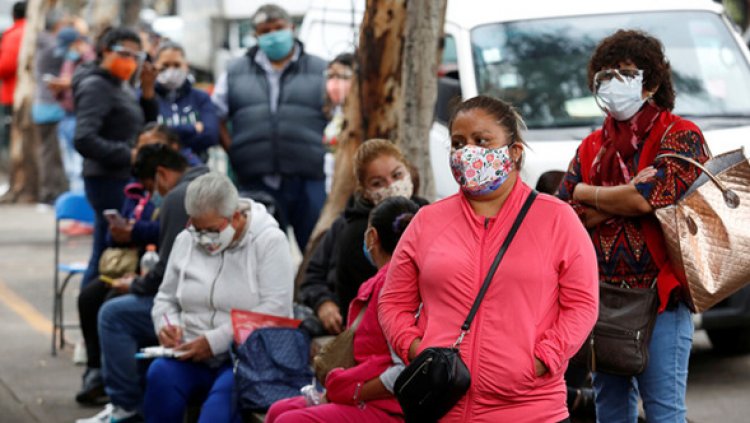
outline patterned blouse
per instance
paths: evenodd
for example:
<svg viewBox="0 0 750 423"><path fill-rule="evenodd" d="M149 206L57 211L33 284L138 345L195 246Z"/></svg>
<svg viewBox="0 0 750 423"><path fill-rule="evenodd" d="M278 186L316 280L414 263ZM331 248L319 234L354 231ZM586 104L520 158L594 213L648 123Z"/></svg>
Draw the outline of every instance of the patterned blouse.
<svg viewBox="0 0 750 423"><path fill-rule="evenodd" d="M655 219L654 215L643 217L614 217L589 230L597 253L600 280L608 283L635 288L645 288L650 287L660 271L647 248L644 234L641 228L641 219ZM634 186L654 209L674 204L687 190L700 174L699 170L683 161L666 158L655 160L654 165L657 171L655 176ZM693 158L702 163L709 159L702 147L702 135L693 131L681 131L667 135L656 155L672 153ZM582 219L585 206L571 199L576 184L582 182L580 157L577 151L559 189L559 198L570 203ZM636 175L642 148L626 164L631 175Z"/></svg>

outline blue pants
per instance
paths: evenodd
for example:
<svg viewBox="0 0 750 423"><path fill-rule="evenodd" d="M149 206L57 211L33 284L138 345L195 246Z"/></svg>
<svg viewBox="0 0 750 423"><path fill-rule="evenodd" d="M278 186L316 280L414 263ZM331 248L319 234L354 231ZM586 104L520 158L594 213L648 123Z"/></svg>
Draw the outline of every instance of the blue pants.
<svg viewBox="0 0 750 423"><path fill-rule="evenodd" d="M86 196L94 211L95 216L92 251L87 269L82 280L82 288L98 277L99 260L103 251L107 246L107 234L109 227L108 222L103 215L103 211L107 209L113 209L120 210L124 202L125 198L124 189L128 181L125 179L117 179L101 177L85 177L84 182Z"/></svg>
<svg viewBox="0 0 750 423"><path fill-rule="evenodd" d="M142 363L135 359L135 354L141 347L158 344L151 316L151 311L153 304L153 297L145 297L128 294L110 300L104 303L99 312L99 333L102 361L102 370L106 392L113 404L128 410L136 410L140 408L143 400L143 374Z"/></svg>
<svg viewBox="0 0 750 423"><path fill-rule="evenodd" d="M689 357L692 343L693 325L691 314L686 305L681 302L675 310L662 312L657 318L654 330L649 347L649 363L644 373L635 377L623 377L600 373L593 373L597 417L597 421L609 423L618 422L636 423L638 416L638 395L642 397L647 421L662 423L684 423L686 419L686 406L685 402Z"/></svg>
<svg viewBox="0 0 750 423"><path fill-rule="evenodd" d="M81 155L76 151L73 143L75 131L76 121L74 114L67 114L58 124L58 137L63 164L69 184L70 191L79 192L84 192L84 183L81 175L83 159Z"/></svg>
<svg viewBox="0 0 750 423"><path fill-rule="evenodd" d="M233 403L233 370L230 364L215 368L211 368L202 363L184 362L175 359L159 358L152 363L148 371L146 391L143 408L144 415L147 422L166 423L182 423L188 401L203 401L198 423L221 423L240 422L241 418Z"/></svg>
<svg viewBox="0 0 750 423"><path fill-rule="evenodd" d="M266 185L261 179L240 184L240 190L245 191L263 191L274 197L279 212L280 226L284 230L291 225L294 230L294 234L300 249L304 251L313 229L317 221L326 198L325 189L325 179L317 180L306 179L290 176L284 176L278 190Z"/></svg>

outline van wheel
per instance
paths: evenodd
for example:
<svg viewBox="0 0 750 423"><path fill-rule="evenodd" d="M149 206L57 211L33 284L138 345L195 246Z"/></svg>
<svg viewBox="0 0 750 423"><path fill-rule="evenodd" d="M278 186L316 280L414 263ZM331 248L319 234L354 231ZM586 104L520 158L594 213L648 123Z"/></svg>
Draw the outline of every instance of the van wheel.
<svg viewBox="0 0 750 423"><path fill-rule="evenodd" d="M750 353L750 328L742 327L737 328L721 329L714 329L706 331L715 351L721 354L735 355L742 354L746 354Z"/></svg>

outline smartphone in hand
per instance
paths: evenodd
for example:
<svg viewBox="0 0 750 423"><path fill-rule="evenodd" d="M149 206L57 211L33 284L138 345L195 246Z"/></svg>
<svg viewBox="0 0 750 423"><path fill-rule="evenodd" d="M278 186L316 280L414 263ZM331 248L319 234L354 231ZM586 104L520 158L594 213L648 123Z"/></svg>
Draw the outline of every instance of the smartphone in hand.
<svg viewBox="0 0 750 423"><path fill-rule="evenodd" d="M103 216L107 219L111 226L119 227L123 227L127 225L126 219L120 214L118 210L114 209L107 209L103 211Z"/></svg>

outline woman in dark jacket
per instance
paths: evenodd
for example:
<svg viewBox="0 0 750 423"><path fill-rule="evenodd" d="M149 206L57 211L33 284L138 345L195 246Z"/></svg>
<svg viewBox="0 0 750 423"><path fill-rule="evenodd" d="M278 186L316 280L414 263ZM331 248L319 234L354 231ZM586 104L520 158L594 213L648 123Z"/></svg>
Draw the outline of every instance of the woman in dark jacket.
<svg viewBox="0 0 750 423"><path fill-rule="evenodd" d="M86 196L95 212L94 242L88 268L81 286L87 285L97 277L99 258L106 244L107 222L102 213L107 209L119 209L124 201L124 189L130 177L130 169L135 139L144 123L144 110L150 114L156 110L155 100L142 98L140 106L134 89L128 83L138 67L142 56L140 38L135 32L124 28L115 28L106 33L101 40L96 64L79 68L73 78L73 90L77 125L74 138L75 149L84 157L83 173ZM155 114L150 118L155 119Z"/></svg>
<svg viewBox="0 0 750 423"><path fill-rule="evenodd" d="M373 139L362 144L356 152L354 160L355 175L357 179L357 192L349 199L345 211L332 225L315 250L305 273L305 277L300 288L299 300L313 310L327 332L333 334L340 333L347 318L347 306L356 295L361 284L377 272L377 268L366 259L362 249L362 241L368 222L370 211L378 204L387 198L397 196L411 198L421 206L428 203L423 199L412 196L418 190L418 176L415 169L407 162L399 148L389 141L381 139Z"/></svg>
<svg viewBox="0 0 750 423"><path fill-rule="evenodd" d="M219 126L215 108L208 94L202 90L194 88L189 77L189 69L183 47L176 43L168 42L160 46L156 58L155 67L158 72L155 88L159 107L158 122L165 125L177 134L184 149L195 154L203 159L207 158L207 149L218 144L219 136Z"/></svg>

